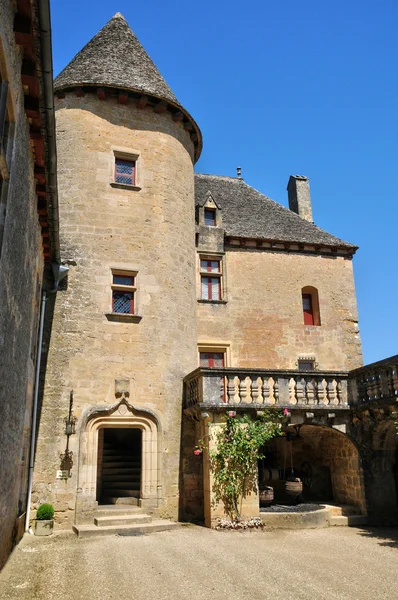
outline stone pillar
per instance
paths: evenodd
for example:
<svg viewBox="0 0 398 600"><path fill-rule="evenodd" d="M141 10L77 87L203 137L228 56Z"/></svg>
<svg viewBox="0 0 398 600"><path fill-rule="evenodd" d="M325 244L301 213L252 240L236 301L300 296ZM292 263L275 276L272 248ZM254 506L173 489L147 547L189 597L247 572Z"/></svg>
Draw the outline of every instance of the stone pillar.
<svg viewBox="0 0 398 600"><path fill-rule="evenodd" d="M206 527L215 527L219 518L230 518L225 512L223 502L216 503L213 488L214 477L211 469L209 453L215 451L217 447L217 443L216 439L219 432L225 425L225 421L221 415L214 415L212 421L206 421L204 427L204 440L206 447L203 454L203 476L204 498L204 509L205 523ZM259 516L259 498L258 489L248 494L246 497L241 499L240 508L241 519L245 520L249 518Z"/></svg>

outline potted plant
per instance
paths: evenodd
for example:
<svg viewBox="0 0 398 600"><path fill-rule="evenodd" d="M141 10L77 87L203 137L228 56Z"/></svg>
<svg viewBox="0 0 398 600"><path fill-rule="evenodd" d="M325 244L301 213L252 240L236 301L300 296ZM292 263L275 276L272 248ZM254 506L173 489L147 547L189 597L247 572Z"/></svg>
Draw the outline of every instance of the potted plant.
<svg viewBox="0 0 398 600"><path fill-rule="evenodd" d="M36 514L35 529L35 536L44 536L51 535L53 531L53 523L54 509L51 504L43 504L39 506Z"/></svg>

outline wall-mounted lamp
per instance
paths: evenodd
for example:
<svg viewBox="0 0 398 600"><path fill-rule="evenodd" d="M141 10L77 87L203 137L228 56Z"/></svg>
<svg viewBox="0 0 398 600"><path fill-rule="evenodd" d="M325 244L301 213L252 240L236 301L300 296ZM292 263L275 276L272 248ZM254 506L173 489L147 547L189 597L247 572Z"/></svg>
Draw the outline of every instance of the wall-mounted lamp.
<svg viewBox="0 0 398 600"><path fill-rule="evenodd" d="M64 418L65 426L65 435L69 437L71 435L75 434L75 429L77 418L72 414L73 406L73 389L70 393L69 412L68 416Z"/></svg>

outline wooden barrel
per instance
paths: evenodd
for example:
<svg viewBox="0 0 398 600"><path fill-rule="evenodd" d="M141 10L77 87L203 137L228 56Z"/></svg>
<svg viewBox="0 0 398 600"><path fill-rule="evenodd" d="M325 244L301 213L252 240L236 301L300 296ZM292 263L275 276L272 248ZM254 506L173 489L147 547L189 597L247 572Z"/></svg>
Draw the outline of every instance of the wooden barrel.
<svg viewBox="0 0 398 600"><path fill-rule="evenodd" d="M302 493L303 489L303 485L300 479L298 478L292 478L285 481L285 490L287 494L293 497L297 497L298 496Z"/></svg>
<svg viewBox="0 0 398 600"><path fill-rule="evenodd" d="M274 491L273 487L268 486L263 490L261 490L259 495L260 497L260 506L267 506L271 504L273 502L274 498Z"/></svg>
<svg viewBox="0 0 398 600"><path fill-rule="evenodd" d="M270 469L272 475L271 476L271 480L274 481L278 480L279 478L279 469L275 468L271 468L273 469Z"/></svg>
<svg viewBox="0 0 398 600"><path fill-rule="evenodd" d="M271 469L267 468L264 468L263 473L263 480L266 481L271 481L272 479L272 473Z"/></svg>

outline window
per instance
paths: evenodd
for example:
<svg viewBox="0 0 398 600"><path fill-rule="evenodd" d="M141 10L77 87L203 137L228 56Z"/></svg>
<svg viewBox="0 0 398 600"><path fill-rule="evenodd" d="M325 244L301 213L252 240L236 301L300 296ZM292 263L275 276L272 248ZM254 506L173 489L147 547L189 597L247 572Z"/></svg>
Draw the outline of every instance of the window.
<svg viewBox="0 0 398 600"><path fill-rule="evenodd" d="M207 259L201 258L200 261L201 294L201 300L218 301L222 299L221 284L221 259Z"/></svg>
<svg viewBox="0 0 398 600"><path fill-rule="evenodd" d="M311 371L315 370L315 361L311 359L298 359L298 370L301 371Z"/></svg>
<svg viewBox="0 0 398 600"><path fill-rule="evenodd" d="M131 273L112 271L112 313L131 315L135 314L136 274L137 273Z"/></svg>
<svg viewBox="0 0 398 600"><path fill-rule="evenodd" d="M115 183L123 184L126 185L135 186L136 180L136 160L129 160L115 157L115 174L114 179Z"/></svg>
<svg viewBox="0 0 398 600"><path fill-rule="evenodd" d="M309 325L314 325L314 319L312 302L312 298L311 294L303 294L302 297L303 310L304 318L304 324Z"/></svg>
<svg viewBox="0 0 398 600"><path fill-rule="evenodd" d="M304 325L315 326L320 326L320 315L319 306L318 291L314 288L309 286L302 289L302 305Z"/></svg>
<svg viewBox="0 0 398 600"><path fill-rule="evenodd" d="M223 352L200 352L200 367L213 368L223 368L225 365L225 356Z"/></svg>
<svg viewBox="0 0 398 600"><path fill-rule="evenodd" d="M216 226L216 209L206 208L204 210L204 222L206 226Z"/></svg>

